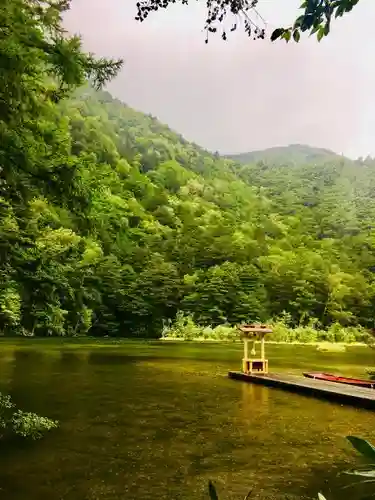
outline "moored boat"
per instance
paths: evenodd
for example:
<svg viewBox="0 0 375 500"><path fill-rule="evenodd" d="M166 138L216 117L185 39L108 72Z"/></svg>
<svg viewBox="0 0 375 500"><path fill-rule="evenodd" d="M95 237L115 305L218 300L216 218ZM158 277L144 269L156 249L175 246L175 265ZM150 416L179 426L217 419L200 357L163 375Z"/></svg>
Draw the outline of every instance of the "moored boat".
<svg viewBox="0 0 375 500"><path fill-rule="evenodd" d="M330 382L334 382L339 383L356 386L358 387L375 388L375 381L351 378L333 375L332 374L313 372L302 373L303 375L308 378L325 381Z"/></svg>

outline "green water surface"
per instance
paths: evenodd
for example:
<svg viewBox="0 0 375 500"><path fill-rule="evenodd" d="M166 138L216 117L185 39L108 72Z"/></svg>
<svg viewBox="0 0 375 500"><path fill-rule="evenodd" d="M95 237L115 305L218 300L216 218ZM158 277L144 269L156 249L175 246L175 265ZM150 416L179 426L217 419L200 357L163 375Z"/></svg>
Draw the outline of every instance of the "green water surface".
<svg viewBox="0 0 375 500"><path fill-rule="evenodd" d="M70 342L62 340L27 340L15 343L0 342L0 389L11 394L17 404L23 408L59 420L62 426L39 442L16 443L3 447L0 457L0 498L10 500L107 500L111 499L148 500L207 500L206 488L209 479L214 480L221 494L220 500L242 499L251 487L253 499L299 499L316 498L316 491L324 491L329 498L356 498L348 493L337 493L343 481L338 471L358 463L357 457L343 437L354 434L374 441L375 412L343 406L281 391L230 380L226 376L228 369L239 369L242 348L236 345L136 343ZM268 346L271 370L299 373L303 370L323 370L365 377L365 369L375 365L375 353L367 348L351 348L345 353L318 353L313 347L289 346Z"/></svg>

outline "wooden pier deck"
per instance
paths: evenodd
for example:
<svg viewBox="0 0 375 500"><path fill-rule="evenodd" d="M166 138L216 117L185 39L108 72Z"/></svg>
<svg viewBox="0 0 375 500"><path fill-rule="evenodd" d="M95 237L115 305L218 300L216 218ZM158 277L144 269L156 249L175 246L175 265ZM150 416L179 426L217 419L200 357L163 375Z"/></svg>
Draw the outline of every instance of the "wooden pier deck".
<svg viewBox="0 0 375 500"><path fill-rule="evenodd" d="M227 374L231 378L244 381L282 389L298 393L338 402L344 404L370 409L375 409L375 389L365 388L352 386L334 382L329 382L283 373L272 373L265 375L248 375L241 372L231 371Z"/></svg>

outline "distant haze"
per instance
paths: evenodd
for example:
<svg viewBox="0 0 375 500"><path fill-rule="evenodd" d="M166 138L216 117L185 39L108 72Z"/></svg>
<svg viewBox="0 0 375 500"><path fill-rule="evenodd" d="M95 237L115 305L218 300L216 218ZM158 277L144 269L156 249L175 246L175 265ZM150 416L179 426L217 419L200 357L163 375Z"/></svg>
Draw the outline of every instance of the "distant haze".
<svg viewBox="0 0 375 500"><path fill-rule="evenodd" d="M293 143L298 143L327 148L351 157L375 155L375 72L373 58L375 44L372 23L375 18L375 0L362 0L352 13L333 23L332 34L319 44L316 39L304 37L298 45L284 42L252 41L239 31L231 33L226 43L213 34L206 46L203 29L205 14L203 3L190 0L191 6L173 5L165 11L154 13L143 23L134 21L136 0L72 0L73 7L66 17L66 27L72 32L81 34L86 49L100 55L124 58L125 62L122 73L107 87L113 94L134 108L153 115L191 140L208 149L222 153L237 153ZM268 22L270 31L276 26L290 23L296 17L301 0L260 0L259 11Z"/></svg>

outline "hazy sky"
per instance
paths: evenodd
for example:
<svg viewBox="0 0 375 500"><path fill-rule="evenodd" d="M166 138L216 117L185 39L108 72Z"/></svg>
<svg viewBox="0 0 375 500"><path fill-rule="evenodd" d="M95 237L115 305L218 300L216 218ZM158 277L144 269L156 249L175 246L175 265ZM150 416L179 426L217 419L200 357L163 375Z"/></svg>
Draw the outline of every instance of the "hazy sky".
<svg viewBox="0 0 375 500"><path fill-rule="evenodd" d="M125 62L122 73L107 87L112 93L134 108L154 115L187 138L209 149L225 153L234 153L293 143L302 143L329 148L353 157L370 154L375 155L375 75L374 62L375 36L372 32L375 15L375 0L362 0L352 13L334 22L331 35L320 43L306 37L298 44L281 42L253 41L238 31L231 34L227 43L214 34L206 45L203 29L205 17L204 2L191 0L189 6L173 5L167 10L154 13L143 23L134 21L136 0L73 0L71 10L66 17L66 25L69 30L82 35L85 48L100 55L123 58ZM259 10L269 23L269 28L289 23L295 18L300 0L259 0Z"/></svg>

